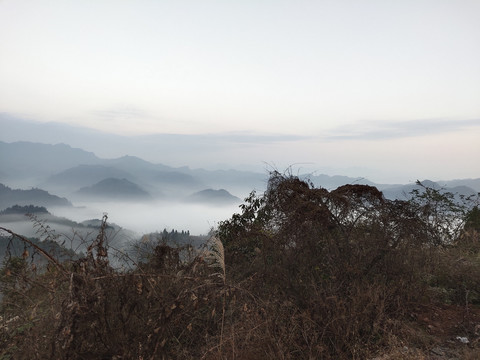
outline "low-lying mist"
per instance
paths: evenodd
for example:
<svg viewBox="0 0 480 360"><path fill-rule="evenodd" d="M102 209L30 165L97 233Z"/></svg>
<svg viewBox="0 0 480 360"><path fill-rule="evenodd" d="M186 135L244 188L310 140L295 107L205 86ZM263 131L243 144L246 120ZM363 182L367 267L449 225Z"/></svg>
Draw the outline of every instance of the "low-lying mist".
<svg viewBox="0 0 480 360"><path fill-rule="evenodd" d="M123 202L105 202L90 202L86 203L76 202L74 207L69 208L65 207L52 208L48 210L54 215L67 218L77 222L93 219L100 219L104 213L108 213L108 222L117 224L123 228L131 230L140 235L163 230L189 230L191 235L204 235L208 233L212 227L216 227L220 221L230 218L232 214L239 211L238 204L220 205L191 204L183 202L167 202L163 201L143 203Z"/></svg>

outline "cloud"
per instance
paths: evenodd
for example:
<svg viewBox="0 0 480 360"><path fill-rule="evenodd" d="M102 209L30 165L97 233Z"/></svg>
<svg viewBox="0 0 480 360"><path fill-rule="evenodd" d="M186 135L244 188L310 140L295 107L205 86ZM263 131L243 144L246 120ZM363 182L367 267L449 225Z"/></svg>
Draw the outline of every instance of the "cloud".
<svg viewBox="0 0 480 360"><path fill-rule="evenodd" d="M142 118L146 118L150 117L146 112L140 109L133 107L127 106L129 107L119 107L115 109L100 110L92 111L91 114L104 119L113 120L126 120Z"/></svg>
<svg viewBox="0 0 480 360"><path fill-rule="evenodd" d="M382 140L423 136L460 131L469 128L476 127L480 127L480 119L455 120L437 119L423 119L419 120L399 121L366 121L360 122L347 126L342 126L335 128L323 137L326 140Z"/></svg>

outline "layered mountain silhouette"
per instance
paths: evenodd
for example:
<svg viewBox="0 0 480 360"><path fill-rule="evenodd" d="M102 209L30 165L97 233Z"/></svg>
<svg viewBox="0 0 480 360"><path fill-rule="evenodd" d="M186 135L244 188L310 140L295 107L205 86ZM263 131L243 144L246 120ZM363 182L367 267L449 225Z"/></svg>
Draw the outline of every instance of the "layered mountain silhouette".
<svg viewBox="0 0 480 360"><path fill-rule="evenodd" d="M188 202L198 203L215 204L228 204L241 203L241 199L235 196L234 196L224 189L215 190L213 189L206 189L195 193L187 197L186 200Z"/></svg>
<svg viewBox="0 0 480 360"><path fill-rule="evenodd" d="M102 180L109 178L124 178L134 182L134 176L126 171L111 166L99 165L78 165L78 166L70 168L57 174L53 175L46 180L45 185L49 186L73 188L77 189L85 186L94 184Z"/></svg>
<svg viewBox="0 0 480 360"><path fill-rule="evenodd" d="M162 164L155 164L133 156L125 156L114 159L102 159L92 153L63 144L54 145L26 142L5 143L0 141L0 182L13 188L43 188L46 194L55 193L64 197L74 199L79 196L93 198L126 199L168 198L172 200L184 199L194 193L201 192L197 195L191 195L191 202L196 197L202 201L227 198L226 194L212 192L202 193L201 190L223 189L227 192L245 196L253 189L263 191L266 187L268 174L246 171L192 169L186 166L176 168ZM323 187L331 190L346 184L365 184L375 186L384 192L385 197L393 199L405 199L417 185L413 184L376 184L364 178L354 178L345 176L313 175L300 175L301 178L307 178L316 186ZM480 191L480 179L459 179L450 181L424 182L426 186L437 186L447 191L468 196ZM66 204L69 200L41 200L39 193L31 192L22 199L17 197L13 200L3 200L3 208L17 204L24 205L51 206L53 202Z"/></svg>
<svg viewBox="0 0 480 360"><path fill-rule="evenodd" d="M91 186L81 188L77 193L92 199L113 200L129 200L142 201L151 199L151 195L136 184L124 178L123 179L113 178L107 178Z"/></svg>
<svg viewBox="0 0 480 360"><path fill-rule="evenodd" d="M81 188L91 186L100 181L109 178L116 178L128 180L147 190L154 196L163 195L173 198L180 198L192 193L209 187L214 188L228 188L246 194L253 189L265 186L266 174L252 172L232 170L222 170L210 171L202 169L192 169L186 166L176 168L161 164L154 164L134 156L125 156L115 159L101 159L91 153L72 148L67 145L54 145L24 142L12 143L0 142L0 182L22 187L38 186L49 191L59 192L64 196L69 197ZM44 159L56 159L52 161Z"/></svg>

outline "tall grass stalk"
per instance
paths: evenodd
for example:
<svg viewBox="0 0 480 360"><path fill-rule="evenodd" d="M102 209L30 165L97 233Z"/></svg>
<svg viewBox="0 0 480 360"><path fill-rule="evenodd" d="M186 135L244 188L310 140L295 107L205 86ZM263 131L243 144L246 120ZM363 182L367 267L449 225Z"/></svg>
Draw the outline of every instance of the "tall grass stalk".
<svg viewBox="0 0 480 360"><path fill-rule="evenodd" d="M225 254L224 247L221 240L218 237L212 236L209 241L210 246L210 250L207 257L211 262L210 267L220 268L220 273L217 273L221 278L223 282L223 285L226 285L226 277L225 258ZM226 296L226 291L223 292L222 317L221 328L219 349L221 354L222 350L223 341L224 325L225 318Z"/></svg>

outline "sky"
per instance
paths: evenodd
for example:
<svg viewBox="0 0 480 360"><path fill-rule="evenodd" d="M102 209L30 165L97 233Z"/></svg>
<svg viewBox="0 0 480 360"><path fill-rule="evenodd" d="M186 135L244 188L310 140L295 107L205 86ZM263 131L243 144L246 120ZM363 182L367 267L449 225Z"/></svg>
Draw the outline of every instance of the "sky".
<svg viewBox="0 0 480 360"><path fill-rule="evenodd" d="M225 152L217 162L265 161L276 164L308 163L312 169L319 168L360 176L366 174L375 181L413 181L418 178L448 179L480 176L480 163L474 160L480 153L480 0L354 0L316 1L250 0L234 1L132 0L90 1L0 0L0 113L40 122L54 122L91 128L126 136L157 134L213 134L219 137L236 135L272 137L272 141L262 141L236 153ZM282 137L295 139L279 141Z"/></svg>

